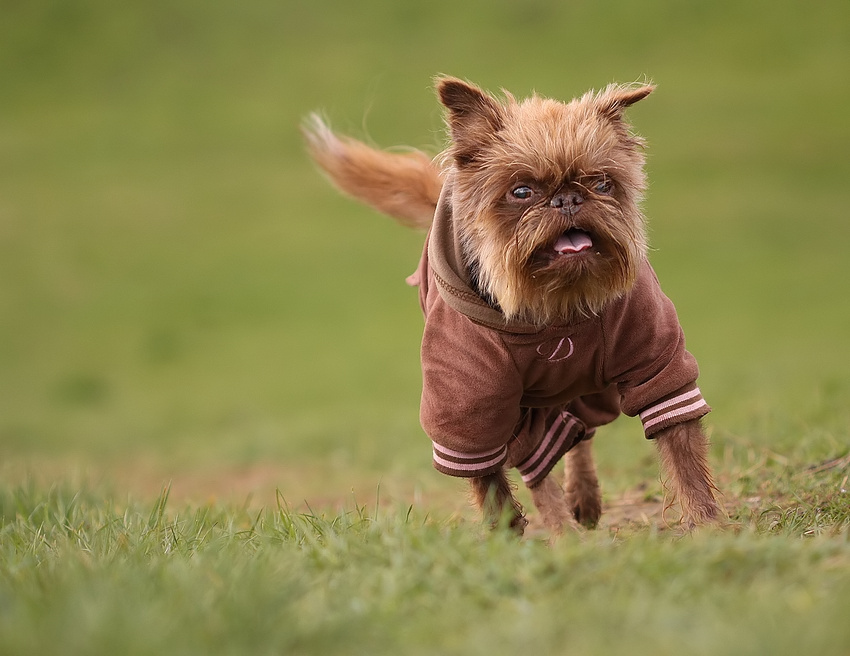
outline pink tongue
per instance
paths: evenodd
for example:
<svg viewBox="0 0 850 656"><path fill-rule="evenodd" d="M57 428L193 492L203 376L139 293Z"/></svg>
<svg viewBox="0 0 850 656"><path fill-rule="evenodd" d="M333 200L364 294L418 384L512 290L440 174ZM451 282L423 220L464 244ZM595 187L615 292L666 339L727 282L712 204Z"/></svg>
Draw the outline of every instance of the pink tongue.
<svg viewBox="0 0 850 656"><path fill-rule="evenodd" d="M566 232L559 238L554 247L555 251L559 253L577 253L592 248L593 243L589 235L583 231L572 229Z"/></svg>

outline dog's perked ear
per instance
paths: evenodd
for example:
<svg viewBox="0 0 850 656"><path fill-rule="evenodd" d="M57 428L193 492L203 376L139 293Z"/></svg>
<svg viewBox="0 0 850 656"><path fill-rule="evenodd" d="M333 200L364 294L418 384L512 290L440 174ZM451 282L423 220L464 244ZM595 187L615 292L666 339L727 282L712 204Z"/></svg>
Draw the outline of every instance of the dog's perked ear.
<svg viewBox="0 0 850 656"><path fill-rule="evenodd" d="M621 120L624 112L626 108L647 97L656 87L652 85L634 86L624 86L615 84L611 84L597 95L596 99L596 104L600 112L614 120Z"/></svg>
<svg viewBox="0 0 850 656"><path fill-rule="evenodd" d="M492 135L502 128L504 120L504 108L498 101L477 87L454 77L442 77L437 79L436 88L441 102L448 110L448 122L453 144L450 152L459 166L465 166L472 162L480 151L483 145L491 139Z"/></svg>

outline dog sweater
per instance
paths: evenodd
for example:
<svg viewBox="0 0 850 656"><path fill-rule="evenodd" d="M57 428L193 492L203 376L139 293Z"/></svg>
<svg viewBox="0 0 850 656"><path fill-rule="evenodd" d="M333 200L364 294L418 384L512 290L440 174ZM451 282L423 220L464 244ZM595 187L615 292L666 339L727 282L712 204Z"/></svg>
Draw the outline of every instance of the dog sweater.
<svg viewBox="0 0 850 656"><path fill-rule="evenodd" d="M469 282L452 221L451 184L445 185L418 269L407 281L419 287L420 303L426 319L421 349L423 384L420 412L421 425L432 441L434 468L446 474L463 477L487 475L503 467L517 467L526 485L537 485L571 447L592 436L597 427L612 421L621 413L640 417L648 439L664 428L705 415L710 409L697 387L698 365L687 349L673 303L664 295L649 262L642 262L634 285L627 294L607 304L600 314L562 325L538 326L509 320L476 293Z"/></svg>

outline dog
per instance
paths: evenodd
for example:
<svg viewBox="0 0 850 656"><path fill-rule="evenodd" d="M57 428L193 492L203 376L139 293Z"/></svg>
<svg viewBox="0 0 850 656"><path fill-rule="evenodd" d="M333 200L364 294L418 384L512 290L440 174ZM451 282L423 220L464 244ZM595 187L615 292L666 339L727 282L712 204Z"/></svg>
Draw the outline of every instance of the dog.
<svg viewBox="0 0 850 656"><path fill-rule="evenodd" d="M310 115L303 129L312 158L342 192L428 234L417 272L407 280L418 287L425 323L421 352L423 379L420 420L432 442L434 468L446 474L469 479L474 499L490 526L506 525L521 535L527 522L506 472L516 467L547 527L554 533L595 527L602 512L601 494L591 449L596 430L622 413L640 417L646 437L656 443L667 487L678 501L688 529L714 520L720 515L701 419L710 409L697 386L698 366L686 346L673 303L664 295L647 258L646 220L639 206L645 189L644 144L625 119L625 109L652 93L654 85L611 85L564 103L535 95L519 101L506 91L500 98L456 77L438 77L435 88L445 111L450 141L444 152L433 160L420 151L386 152L334 133L317 114ZM563 458L566 471L564 490L551 473Z"/></svg>

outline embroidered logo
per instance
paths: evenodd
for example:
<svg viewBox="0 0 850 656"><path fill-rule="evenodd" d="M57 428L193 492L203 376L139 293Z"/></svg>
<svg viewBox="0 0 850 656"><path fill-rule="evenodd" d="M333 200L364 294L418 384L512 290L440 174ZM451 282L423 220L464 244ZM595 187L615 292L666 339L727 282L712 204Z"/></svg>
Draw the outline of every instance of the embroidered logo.
<svg viewBox="0 0 850 656"><path fill-rule="evenodd" d="M574 351L574 344L570 337L562 337L547 341L539 345L536 350L539 355L550 362L557 362L565 360L572 356Z"/></svg>

